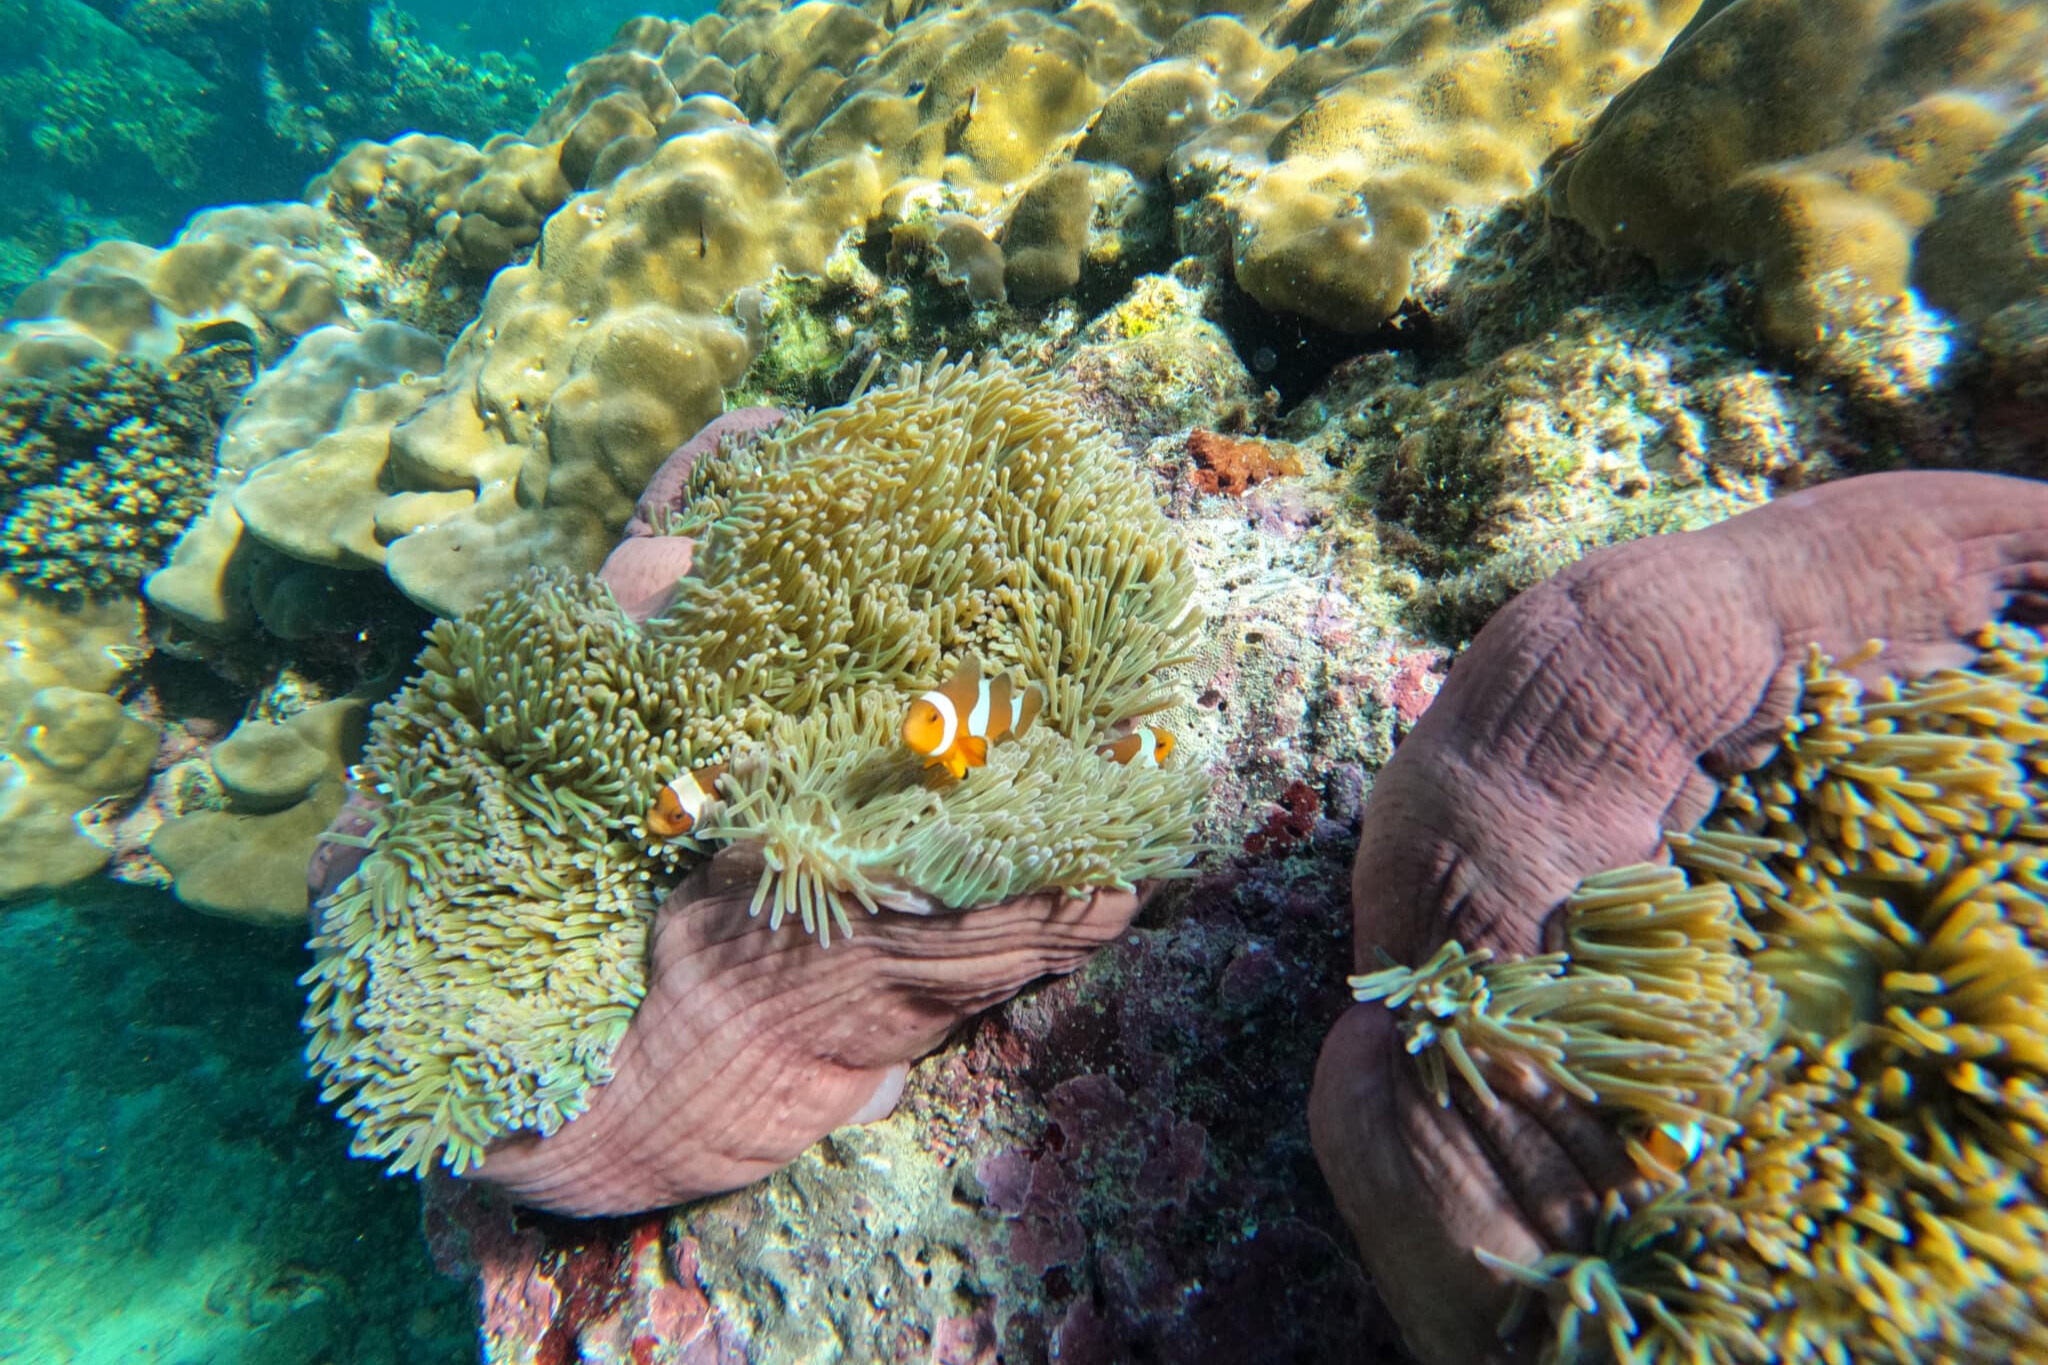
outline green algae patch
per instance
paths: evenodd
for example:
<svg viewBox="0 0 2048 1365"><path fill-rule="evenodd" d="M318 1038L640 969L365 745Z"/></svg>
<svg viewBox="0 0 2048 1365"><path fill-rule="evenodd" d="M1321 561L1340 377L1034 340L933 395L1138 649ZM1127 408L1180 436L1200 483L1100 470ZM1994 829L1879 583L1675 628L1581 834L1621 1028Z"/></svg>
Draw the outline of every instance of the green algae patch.
<svg viewBox="0 0 2048 1365"><path fill-rule="evenodd" d="M365 862L320 913L307 1019L312 1067L357 1129L355 1149L405 1170L471 1167L492 1140L523 1129L549 1134L585 1108L644 992L649 928L667 888L717 844L753 845L770 866L754 904L770 933L788 916L828 941L879 908L953 914L1032 892L1120 887L1180 873L1191 859L1206 780L1198 771L1116 765L1094 751L1124 723L1172 701L1163 673L1184 659L1196 621L1185 551L1146 484L1048 378L998 363L937 363L899 376L743 449L706 456L691 473L687 506L665 530L697 539L695 561L667 615L636 626L593 577L532 573L431 634L418 677L378 713L360 774L381 805ZM1033 731L958 782L920 766L900 742L903 708L969 658L1044 688L1047 703ZM644 822L659 788L679 772L717 761L729 768L693 842L651 839Z"/></svg>
<svg viewBox="0 0 2048 1365"><path fill-rule="evenodd" d="M1653 1187L1649 1195L1610 1193L1591 1254L1559 1251L1529 1266L1478 1253L1549 1309L1554 1329L1546 1361L1921 1360L1968 1341L1972 1358L2040 1359L2048 1342L2048 946L2048 642L2024 628L1990 627L1975 665L1867 690L1828 660L1814 657L1779 750L1763 767L1727 781L1717 809L1695 833L1668 835L1673 865L1625 868L1588 879L1565 904L1565 952L1506 963L1447 944L1430 963L1352 979L1356 996L1392 1006L1433 1090L1446 1100L1456 1076L1489 1098L1482 1061L1529 1064L1615 1121ZM1688 1160L1658 1139L1676 1131L1699 1148Z"/></svg>

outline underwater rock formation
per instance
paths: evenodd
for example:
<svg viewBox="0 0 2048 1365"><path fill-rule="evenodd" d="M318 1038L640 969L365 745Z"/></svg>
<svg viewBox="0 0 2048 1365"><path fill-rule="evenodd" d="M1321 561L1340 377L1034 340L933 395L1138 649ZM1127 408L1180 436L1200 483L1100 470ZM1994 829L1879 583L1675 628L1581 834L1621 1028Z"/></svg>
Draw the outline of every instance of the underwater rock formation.
<svg viewBox="0 0 2048 1365"><path fill-rule="evenodd" d="M1704 531L1642 540L1596 553L1508 605L1483 631L1373 786L1354 872L1354 963L1364 973L1390 962L1418 968L1447 941L1515 960L1555 945L1564 901L1585 878L1656 857L1667 832L1691 829L1718 799L1720 778L1755 766L1773 751L1801 694L1808 651L1817 648L1868 681L1970 663L1978 631L2001 616L2035 622L2048 613L2048 485L1988 476L1905 473L1855 479L1792 495ZM1607 1193L1634 1176L1621 1139L1540 1070L1504 1065L1486 1076L1502 1103L1439 1104L1386 1007L1360 1003L1339 1019L1320 1060L1310 1116L1320 1159L1375 1279L1417 1351L1429 1362L1512 1358L1494 1336L1509 1303L1509 1279L1472 1255L1476 1245L1504 1263L1538 1265L1550 1252L1589 1245Z"/></svg>
<svg viewBox="0 0 2048 1365"><path fill-rule="evenodd" d="M1199 772L1108 762L1095 747L1172 698L1157 673L1179 662L1195 619L1183 549L1148 492L1054 386L996 362L907 370L843 406L693 459L686 505L667 528L697 543L690 571L663 615L636 624L598 580L529 576L431 634L420 676L379 716L363 766L367 793L379 803L368 856L320 910L308 1018L313 1066L358 1129L356 1149L408 1171L439 1163L492 1176L501 1143L533 1150L496 1168L538 1202L585 1210L641 1208L753 1178L868 1106L955 1022L1122 927L1142 882L1184 872L1206 782ZM1040 722L959 781L932 775L902 743L904 698L972 656L1044 688ZM801 1120L746 1106L731 1118L655 1083L682 1038L707 1040L692 1066L747 1059L750 1075L781 1077L818 1106ZM665 782L716 761L728 767L690 839L662 841L644 823ZM757 1022L867 961L868 1009L786 1034ZM660 1098L622 1127L605 1094ZM751 893L735 903L731 867L751 866ZM689 913L655 911L679 880Z"/></svg>

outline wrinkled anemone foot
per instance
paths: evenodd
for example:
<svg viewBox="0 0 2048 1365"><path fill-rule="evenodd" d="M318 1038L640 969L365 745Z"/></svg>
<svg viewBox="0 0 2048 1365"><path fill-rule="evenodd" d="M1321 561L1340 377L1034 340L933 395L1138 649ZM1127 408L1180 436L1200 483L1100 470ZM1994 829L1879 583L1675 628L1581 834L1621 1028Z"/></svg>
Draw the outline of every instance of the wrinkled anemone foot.
<svg viewBox="0 0 2048 1365"><path fill-rule="evenodd" d="M1075 898L1056 892L1021 896L988 907L930 916L880 911L827 948L793 921L771 930L749 911L764 866L758 851L726 848L688 877L661 907L655 922L647 993L613 1056L613 1078L590 1092L587 1109L548 1136L522 1135L494 1143L473 1175L529 1205L584 1216L636 1212L734 1189L768 1176L838 1126L887 1117L902 1090L910 1063L936 1048L958 1024L1044 976L1070 972L1126 928L1141 902L1138 892L1103 891Z"/></svg>

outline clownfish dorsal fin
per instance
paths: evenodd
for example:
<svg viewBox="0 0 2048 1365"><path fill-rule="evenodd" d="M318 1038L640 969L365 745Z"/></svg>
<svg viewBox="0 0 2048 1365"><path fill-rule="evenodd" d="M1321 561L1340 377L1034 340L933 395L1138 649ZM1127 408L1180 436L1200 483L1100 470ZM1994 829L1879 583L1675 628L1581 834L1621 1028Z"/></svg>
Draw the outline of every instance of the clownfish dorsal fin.
<svg viewBox="0 0 2048 1365"><path fill-rule="evenodd" d="M951 677L936 689L952 701L963 723L977 704L980 694L982 675L979 659L969 654Z"/></svg>
<svg viewBox="0 0 2048 1365"><path fill-rule="evenodd" d="M1041 685L1034 681L1027 685L1020 696L1014 699L1012 709L1014 719L1011 729L1013 735L1021 736L1033 723L1045 705L1045 692Z"/></svg>

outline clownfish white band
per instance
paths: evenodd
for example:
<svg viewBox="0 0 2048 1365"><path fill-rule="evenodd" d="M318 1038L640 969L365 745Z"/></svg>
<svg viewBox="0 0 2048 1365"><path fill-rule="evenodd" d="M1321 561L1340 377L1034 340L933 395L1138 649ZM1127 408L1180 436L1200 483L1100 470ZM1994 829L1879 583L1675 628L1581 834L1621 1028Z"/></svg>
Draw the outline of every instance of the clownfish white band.
<svg viewBox="0 0 2048 1365"><path fill-rule="evenodd" d="M957 711L951 699L938 689L923 693L921 700L931 705L940 717L942 728L940 738L931 752L937 754L945 754L951 749L959 733L959 720ZM986 711L986 683L983 683L983 704L977 710Z"/></svg>

